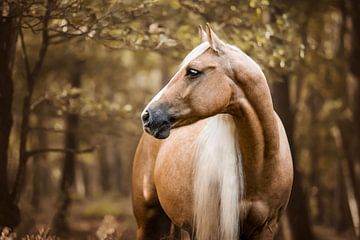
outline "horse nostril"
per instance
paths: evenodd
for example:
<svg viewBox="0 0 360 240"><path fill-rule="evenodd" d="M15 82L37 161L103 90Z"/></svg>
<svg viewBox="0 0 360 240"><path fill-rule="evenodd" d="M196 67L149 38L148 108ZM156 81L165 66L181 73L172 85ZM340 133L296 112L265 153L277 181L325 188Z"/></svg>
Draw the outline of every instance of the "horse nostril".
<svg viewBox="0 0 360 240"><path fill-rule="evenodd" d="M149 111L147 110L145 111L144 111L141 117L144 124L145 124L149 121L150 115Z"/></svg>

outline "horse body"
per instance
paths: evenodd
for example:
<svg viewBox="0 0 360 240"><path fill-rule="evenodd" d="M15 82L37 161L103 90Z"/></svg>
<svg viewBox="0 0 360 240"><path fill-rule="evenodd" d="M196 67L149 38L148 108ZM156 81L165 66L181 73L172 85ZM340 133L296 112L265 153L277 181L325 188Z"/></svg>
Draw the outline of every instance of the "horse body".
<svg viewBox="0 0 360 240"><path fill-rule="evenodd" d="M248 56L228 45L224 45L209 28L207 36L209 47L184 60L187 73L183 74L184 69L180 70L154 100L150 102L143 114L144 127L152 136L144 134L141 139L134 159L132 184L134 213L138 223L137 239L160 239L167 237L174 239L180 239L179 228L186 230L190 236L202 240L223 239L227 240L240 239L273 239L279 220L287 205L292 183L292 161L287 139L282 123L273 109L269 90L261 70ZM228 60L213 61L220 56L216 51L222 51ZM203 75L191 74L192 68L200 68ZM204 79L205 85L209 91L201 92ZM183 80L184 75L191 81ZM204 48L205 44L197 49ZM150 120L152 125L147 125Z"/></svg>

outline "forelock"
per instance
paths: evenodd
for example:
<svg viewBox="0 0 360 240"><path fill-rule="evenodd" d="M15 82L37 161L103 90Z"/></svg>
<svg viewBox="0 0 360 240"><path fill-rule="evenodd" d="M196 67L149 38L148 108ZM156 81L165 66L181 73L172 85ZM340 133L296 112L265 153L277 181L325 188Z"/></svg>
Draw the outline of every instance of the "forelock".
<svg viewBox="0 0 360 240"><path fill-rule="evenodd" d="M198 57L204 53L210 46L209 41L208 43L207 41L200 44L191 51L184 59L180 65L180 69L181 69L189 64L190 62Z"/></svg>

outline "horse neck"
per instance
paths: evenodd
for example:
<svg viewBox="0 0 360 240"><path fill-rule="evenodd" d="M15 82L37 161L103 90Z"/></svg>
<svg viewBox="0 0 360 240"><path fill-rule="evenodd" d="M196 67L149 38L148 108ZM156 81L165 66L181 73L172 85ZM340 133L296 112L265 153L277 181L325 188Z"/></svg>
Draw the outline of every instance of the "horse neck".
<svg viewBox="0 0 360 240"><path fill-rule="evenodd" d="M242 153L245 175L252 175L255 182L257 176L261 178L263 171L271 171L277 154L279 149L279 134L276 116L273 107L270 92L265 77L262 72L257 71L256 74L248 74L249 78L252 77L252 81L247 80L240 82L242 91L244 92L245 97L239 99L234 117L238 134L239 144Z"/></svg>
<svg viewBox="0 0 360 240"><path fill-rule="evenodd" d="M259 144L259 141L263 143L263 158L267 159L272 157L278 152L279 144L279 134L276 116L273 109L273 105L269 88L265 77L259 65L246 54L235 47L230 46L229 50L226 55L232 70L234 80L237 82L238 91L240 90L242 97L238 98L240 100L234 100L239 104L235 104L244 116L243 121L238 122L246 129L246 125L253 126L251 130L253 135ZM262 139L259 135L263 135Z"/></svg>

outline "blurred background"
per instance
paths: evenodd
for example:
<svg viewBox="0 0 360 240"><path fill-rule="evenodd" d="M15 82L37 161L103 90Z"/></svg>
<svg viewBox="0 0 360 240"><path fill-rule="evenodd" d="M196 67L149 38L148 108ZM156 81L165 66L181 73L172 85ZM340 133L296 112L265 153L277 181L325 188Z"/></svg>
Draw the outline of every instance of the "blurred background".
<svg viewBox="0 0 360 240"><path fill-rule="evenodd" d="M320 0L316 1L284 0L202 0L198 1L180 0L1 0L0 5L1 18L0 26L0 227L11 227L2 230L2 239L15 239L28 234L37 239L53 239L52 234L68 239L135 239L136 224L132 214L130 195L132 158L142 131L139 115L145 105L176 71L183 57L199 43L198 25L209 22L222 39L239 47L257 61L264 71L272 90L275 108L284 122L292 149L295 168L294 187L286 215L282 220L278 238L286 240L345 239L359 239L360 173L360 0Z"/></svg>

